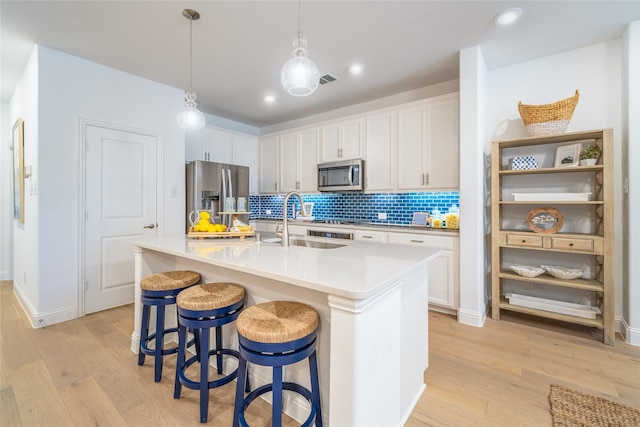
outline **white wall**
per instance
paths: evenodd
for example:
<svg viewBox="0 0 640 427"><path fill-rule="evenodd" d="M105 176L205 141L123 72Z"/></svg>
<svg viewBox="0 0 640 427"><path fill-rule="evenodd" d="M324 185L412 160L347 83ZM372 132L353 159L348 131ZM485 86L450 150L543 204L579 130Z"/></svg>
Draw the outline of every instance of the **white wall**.
<svg viewBox="0 0 640 427"><path fill-rule="evenodd" d="M0 208L0 280L11 280L13 276L12 271L13 260L12 247L12 230L13 206L12 191L13 187L12 168L12 151L10 151L12 134L12 125L9 121L9 104L2 103L0 106Z"/></svg>
<svg viewBox="0 0 640 427"><path fill-rule="evenodd" d="M23 116L25 120L25 142L29 144L25 164L31 164L34 175L32 181L38 194L29 197L24 230L14 230L14 283L31 307L26 307L32 319L40 322L37 326L76 317L78 312L79 243L80 169L81 156L80 119L94 120L154 132L161 135L163 147L162 181L158 186L164 190L157 198L163 202L159 214L159 232L163 234L181 233L184 220L184 133L177 127L176 114L183 106L183 91L173 88L44 47L38 46L31 57L37 59L37 82L32 78L22 80L11 102L11 117ZM21 91L33 92L31 106L22 101ZM28 108L38 108L39 117L31 119ZM171 187L177 190L176 197L168 197ZM22 283L23 272L27 272L28 284Z"/></svg>
<svg viewBox="0 0 640 427"><path fill-rule="evenodd" d="M14 282L14 290L19 296L19 300L27 312L33 312L39 304L40 296L38 289L38 217L38 201L36 197L31 195L30 180L25 179L24 211L24 224L13 219L13 203L8 207L11 211L11 225L13 240L13 263L12 270ZM38 58L35 49L30 56L10 103L9 122L12 126L18 117L24 120L24 166L32 166L32 173L37 174L38 136L39 105L38 96Z"/></svg>
<svg viewBox="0 0 640 427"><path fill-rule="evenodd" d="M485 127L484 115L486 102L487 70L481 50L478 46L461 50L460 55L460 177L460 304L457 317L461 323L477 326L482 326L486 318L485 277L486 273L484 256L485 252L485 193L484 189L485 177L484 165Z"/></svg>
<svg viewBox="0 0 640 427"><path fill-rule="evenodd" d="M628 343L640 346L640 262L640 221L640 169L637 165L640 155L640 21L635 21L628 26L623 38L623 66L622 70L623 116L623 128L628 131L622 137L628 143L623 145L623 151L622 158L627 160L622 164L623 170L623 178L627 178L629 192L623 194L624 218L624 246L627 250L624 257L623 290L623 320L629 323L623 325L623 335Z"/></svg>
<svg viewBox="0 0 640 427"><path fill-rule="evenodd" d="M580 89L580 99L568 128L566 132L605 128L614 128L614 165L622 165L622 136L624 132L622 122L622 86L621 82L622 46L621 38L612 41L598 44L489 71L488 90L491 95L487 107L487 129L486 140L488 145L492 140L522 137L527 135L518 113L517 106L519 101L528 104L543 104L553 102L573 95L576 89ZM623 313L623 295L627 293L624 289L621 272L624 252L621 226L623 214L622 203L622 167L614 167L615 228L614 237L615 253L620 255L615 257L615 314L617 323L621 321ZM634 286L640 286L637 280ZM461 200L466 196L461 193Z"/></svg>

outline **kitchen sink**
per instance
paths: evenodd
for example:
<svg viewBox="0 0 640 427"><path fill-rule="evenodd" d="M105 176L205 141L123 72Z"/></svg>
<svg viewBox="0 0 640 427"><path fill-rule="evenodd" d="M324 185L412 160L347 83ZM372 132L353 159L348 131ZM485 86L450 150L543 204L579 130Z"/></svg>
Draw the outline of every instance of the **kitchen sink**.
<svg viewBox="0 0 640 427"><path fill-rule="evenodd" d="M340 248L346 245L333 243L305 240L291 240L289 245L322 249L329 249Z"/></svg>

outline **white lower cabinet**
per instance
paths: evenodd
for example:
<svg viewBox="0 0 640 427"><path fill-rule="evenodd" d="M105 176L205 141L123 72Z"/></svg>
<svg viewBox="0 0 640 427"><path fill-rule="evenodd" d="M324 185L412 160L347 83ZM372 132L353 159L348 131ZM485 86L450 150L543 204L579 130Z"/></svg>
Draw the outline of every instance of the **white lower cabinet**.
<svg viewBox="0 0 640 427"><path fill-rule="evenodd" d="M434 306L453 310L457 310L459 306L459 236L432 236L421 234L397 233L389 232L387 237L388 243L416 245L437 247L443 249L443 253L429 264L429 277L428 281L429 287L429 304Z"/></svg>

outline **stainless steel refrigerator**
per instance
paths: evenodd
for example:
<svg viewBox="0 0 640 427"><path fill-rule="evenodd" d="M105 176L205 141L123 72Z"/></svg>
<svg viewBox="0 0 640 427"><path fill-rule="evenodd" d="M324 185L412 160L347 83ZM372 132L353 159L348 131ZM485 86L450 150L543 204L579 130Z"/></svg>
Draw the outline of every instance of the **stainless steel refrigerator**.
<svg viewBox="0 0 640 427"><path fill-rule="evenodd" d="M218 213L226 211L225 206L229 207L227 199L233 198L236 204L239 198L246 200L246 213L238 213L238 219L248 224L250 207L249 202L249 167L202 161L198 160L186 163L186 231L191 225L190 217L191 212L205 210L209 212L216 223L221 223L231 227L232 215L222 215Z"/></svg>

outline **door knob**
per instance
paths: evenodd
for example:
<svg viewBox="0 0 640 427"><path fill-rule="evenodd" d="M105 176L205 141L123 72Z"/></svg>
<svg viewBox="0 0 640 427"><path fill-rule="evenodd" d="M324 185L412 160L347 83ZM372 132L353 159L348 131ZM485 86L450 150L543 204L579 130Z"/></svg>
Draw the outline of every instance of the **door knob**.
<svg viewBox="0 0 640 427"><path fill-rule="evenodd" d="M155 224L152 223L152 224L147 225L142 228L152 229L155 228Z"/></svg>

